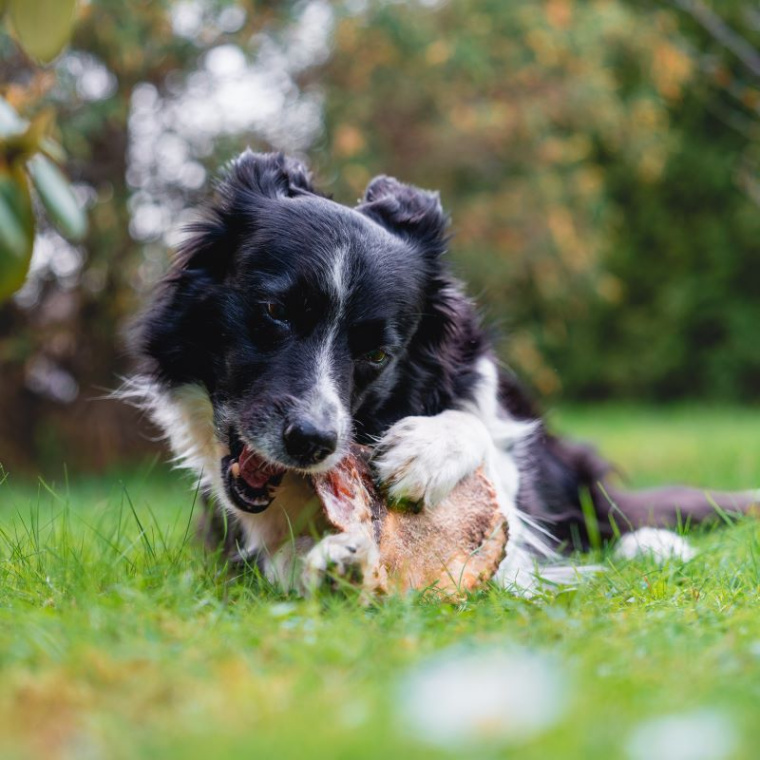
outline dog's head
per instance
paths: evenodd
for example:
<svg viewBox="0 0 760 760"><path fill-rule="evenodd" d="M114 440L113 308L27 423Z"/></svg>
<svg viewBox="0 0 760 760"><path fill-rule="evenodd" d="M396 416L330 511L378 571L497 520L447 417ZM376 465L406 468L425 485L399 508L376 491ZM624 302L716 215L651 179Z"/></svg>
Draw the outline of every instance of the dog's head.
<svg viewBox="0 0 760 760"><path fill-rule="evenodd" d="M396 386L406 350L416 331L445 246L446 219L437 196L386 177L374 178L357 208L345 207L314 192L308 171L299 163L276 154L257 154L247 151L232 164L200 221L192 226L172 268L138 327L138 348L156 382L168 396L189 387L207 394L213 410L213 429L222 461L202 465L218 467L226 495L233 505L246 511L258 511L269 505L269 489L288 468L308 472L328 469L340 460L352 439L355 415L364 404L380 405Z"/></svg>

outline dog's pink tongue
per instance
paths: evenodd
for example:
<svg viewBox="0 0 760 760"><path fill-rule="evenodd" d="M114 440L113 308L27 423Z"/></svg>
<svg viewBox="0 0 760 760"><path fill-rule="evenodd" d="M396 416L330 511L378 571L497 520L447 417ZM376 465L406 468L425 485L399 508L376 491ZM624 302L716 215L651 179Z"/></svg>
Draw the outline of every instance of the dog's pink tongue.
<svg viewBox="0 0 760 760"><path fill-rule="evenodd" d="M269 464L257 454L245 446L238 460L239 468L239 476L243 478L250 487L256 489L260 489L264 487L272 477L280 473L280 469Z"/></svg>

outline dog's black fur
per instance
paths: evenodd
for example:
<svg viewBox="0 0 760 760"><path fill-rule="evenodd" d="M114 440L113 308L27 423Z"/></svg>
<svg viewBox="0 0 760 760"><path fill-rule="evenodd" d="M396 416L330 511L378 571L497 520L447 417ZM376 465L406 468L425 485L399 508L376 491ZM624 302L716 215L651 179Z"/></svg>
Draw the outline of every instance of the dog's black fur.
<svg viewBox="0 0 760 760"><path fill-rule="evenodd" d="M318 428L331 415L314 412L301 404L314 382L315 365L328 350L330 382L350 419L345 431L335 431L337 455L350 438L372 445L397 421L410 416L432 416L475 400L478 361L493 355L475 308L450 273L446 258L448 221L436 195L381 176L371 182L360 205L350 209L318 194L305 167L281 155L244 153L230 168L201 221L197 222L134 334L142 373L167 390L191 383L205 388L231 439L240 436L281 466L308 469L309 461L290 455L279 431L308 417ZM603 485L610 468L590 449L551 436L540 421L519 455L520 479L518 509L546 524L561 543L587 545L589 537L580 500L590 495L603 537L646 524L673 525L679 517L701 519L711 512L709 503L699 491L653 492L644 498ZM533 403L511 371L500 372L499 403L516 420L540 420ZM325 281L337 249L346 259L337 284ZM728 508L746 509L752 499L715 495ZM343 288L340 305L330 288Z"/></svg>

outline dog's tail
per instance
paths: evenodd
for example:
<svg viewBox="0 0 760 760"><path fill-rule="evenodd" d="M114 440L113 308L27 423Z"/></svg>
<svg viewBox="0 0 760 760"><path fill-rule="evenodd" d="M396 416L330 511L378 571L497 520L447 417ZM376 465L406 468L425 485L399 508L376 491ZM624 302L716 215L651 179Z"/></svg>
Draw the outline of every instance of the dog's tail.
<svg viewBox="0 0 760 760"><path fill-rule="evenodd" d="M570 498L543 500L552 502L548 515L552 532L571 549L592 547L596 544L644 528L687 529L691 526L713 519L730 520L732 516L760 512L760 491L728 492L682 486L670 486L639 490L629 490L618 485L615 469L590 446L548 436L544 442L547 466L560 467L571 476L572 486L564 491Z"/></svg>

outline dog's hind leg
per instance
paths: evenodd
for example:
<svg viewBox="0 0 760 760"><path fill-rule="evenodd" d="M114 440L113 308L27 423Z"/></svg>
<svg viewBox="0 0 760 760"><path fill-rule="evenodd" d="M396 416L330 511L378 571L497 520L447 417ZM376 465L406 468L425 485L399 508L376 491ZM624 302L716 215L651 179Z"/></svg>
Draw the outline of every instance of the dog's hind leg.
<svg viewBox="0 0 760 760"><path fill-rule="evenodd" d="M589 446L547 436L542 445L544 467L563 471L569 485L559 497L555 492L542 501L550 506L545 515L551 524L552 532L572 548L586 548L594 543L594 539L609 540L642 529L681 529L713 519L734 515L748 514L760 508L760 491L728 492L682 486L669 486L638 490L628 490L615 483L613 468Z"/></svg>
<svg viewBox="0 0 760 760"><path fill-rule="evenodd" d="M737 492L728 492L679 486L672 486L634 491L621 489L602 482L590 489L597 513L608 523L617 516L618 522L623 521L625 529L634 530L643 527L678 528L701 523L707 520L726 516L747 514L760 507L760 492L755 491Z"/></svg>

